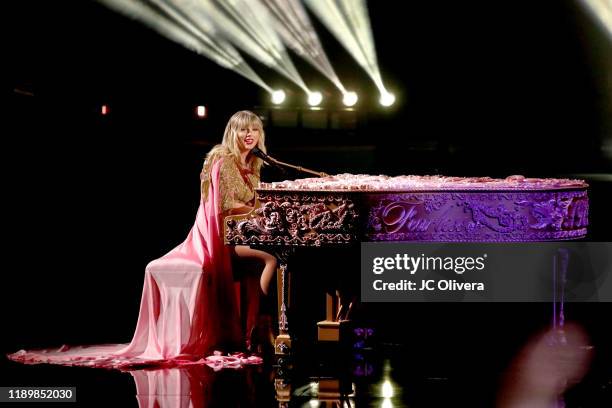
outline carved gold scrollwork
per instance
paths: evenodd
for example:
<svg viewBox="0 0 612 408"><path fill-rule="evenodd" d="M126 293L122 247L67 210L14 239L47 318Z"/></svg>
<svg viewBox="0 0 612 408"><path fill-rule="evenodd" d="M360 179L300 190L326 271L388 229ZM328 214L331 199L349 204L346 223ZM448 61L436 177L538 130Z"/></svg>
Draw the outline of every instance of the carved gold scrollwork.
<svg viewBox="0 0 612 408"><path fill-rule="evenodd" d="M248 217L240 219L229 217L226 222L226 230L225 237L227 243L255 245L259 244L294 245L304 246L308 245L317 246L324 244L340 244L356 241L358 212L352 200L344 196L338 195L322 195L318 196L278 195L271 194L259 197L260 202L265 199L264 204L252 212Z"/></svg>

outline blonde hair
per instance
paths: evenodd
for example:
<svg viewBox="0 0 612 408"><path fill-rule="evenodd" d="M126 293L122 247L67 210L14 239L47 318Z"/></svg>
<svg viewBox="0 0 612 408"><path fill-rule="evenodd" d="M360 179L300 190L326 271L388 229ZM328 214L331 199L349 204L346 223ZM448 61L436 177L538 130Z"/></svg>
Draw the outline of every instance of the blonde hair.
<svg viewBox="0 0 612 408"><path fill-rule="evenodd" d="M266 152L265 141L265 134L263 128L263 124L261 120L257 115L250 111L238 111L230 118L226 126L221 144L214 146L207 155L204 166L210 172L213 163L220 158L231 157L240 162L240 142L238 136L239 130L254 124L258 126L260 130L260 134L257 146L261 151ZM258 157L251 155L250 160L250 165L251 169L257 177L260 177L260 170L264 162Z"/></svg>

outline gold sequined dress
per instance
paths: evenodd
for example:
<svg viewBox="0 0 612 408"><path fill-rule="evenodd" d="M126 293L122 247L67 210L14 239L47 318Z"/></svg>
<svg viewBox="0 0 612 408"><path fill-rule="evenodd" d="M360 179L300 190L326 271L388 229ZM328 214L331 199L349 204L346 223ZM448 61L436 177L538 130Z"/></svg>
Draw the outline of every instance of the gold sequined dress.
<svg viewBox="0 0 612 408"><path fill-rule="evenodd" d="M255 199L255 192L254 188L259 184L260 179L254 172L249 169L243 169L237 160L231 156L225 156L220 168L220 174L219 187L221 198L221 207L220 209L224 216L229 214L239 206L253 206ZM202 172L202 177L201 190L204 195L209 191L209 173L208 169L209 163L205 163Z"/></svg>

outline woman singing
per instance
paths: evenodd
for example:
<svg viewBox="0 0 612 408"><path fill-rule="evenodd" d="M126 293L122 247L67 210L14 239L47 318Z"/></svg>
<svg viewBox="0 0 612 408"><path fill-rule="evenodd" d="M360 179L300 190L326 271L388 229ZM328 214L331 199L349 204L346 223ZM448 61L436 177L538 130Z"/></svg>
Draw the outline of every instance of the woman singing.
<svg viewBox="0 0 612 408"><path fill-rule="evenodd" d="M266 295L276 268L276 258L270 254L244 246L229 247L223 244L223 221L225 216L249 212L253 208L255 195L254 188L259 183L262 161L250 153L255 146L265 152L265 137L261 120L251 111L239 111L231 117L226 127L221 144L215 146L207 155L201 174L201 199L195 222L185 241L162 257L147 264L138 321L132 341L128 344L114 344L70 347L65 345L57 349L27 351L23 350L9 355L9 359L26 363L48 363L99 367L120 368L148 365L174 366L198 361L214 350L237 351L244 347L238 307L238 293L232 269L232 257L253 259L263 267L259 281L247 278L248 294L259 296L259 288ZM247 333L253 332L259 311L259 302L250 300L247 316Z"/></svg>

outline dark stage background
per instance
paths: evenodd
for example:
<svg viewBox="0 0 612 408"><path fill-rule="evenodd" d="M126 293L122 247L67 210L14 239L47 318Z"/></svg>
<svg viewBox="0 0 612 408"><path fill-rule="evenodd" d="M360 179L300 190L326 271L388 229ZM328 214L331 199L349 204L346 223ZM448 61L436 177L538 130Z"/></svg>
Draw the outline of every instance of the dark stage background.
<svg viewBox="0 0 612 408"><path fill-rule="evenodd" d="M612 42L574 1L505 2L368 2L382 78L399 99L390 110L377 105L378 94L364 72L314 17L313 22L338 76L361 96L355 111L343 110L334 86L295 56L294 61L309 87L322 89L326 98L320 111L307 110L299 89L248 57L244 57L269 84L289 90L286 108L270 108L266 93L243 78L157 35L147 28L89 1L21 1L9 6L9 50L4 52L11 82L9 111L5 110L3 140L5 193L2 296L4 301L2 351L67 344L129 342L136 322L145 265L183 241L193 221L199 198L199 173L205 153L220 140L226 121L238 109L254 109L265 117L268 152L282 160L330 173L429 174L503 177L514 174L536 177L574 176L587 178L591 186L591 241L609 241L612 224L607 210L611 194ZM382 340L440 353L423 354L424 365L452 372L503 365L527 336L550 322L549 304L478 305L372 305L362 313L365 319L376 314ZM302 257L294 264L299 292L297 314L307 321L296 329L305 340L314 337L314 321L320 317L326 272L339 269L359 279L355 255L322 253ZM611 307L607 304L572 305L568 313L585 324L605 357ZM201 103L210 109L207 119L196 119L194 108ZM455 351L460 349L483 356L475 363ZM102 103L111 108L108 116L99 115ZM279 176L268 171L263 178L270 182Z"/></svg>

